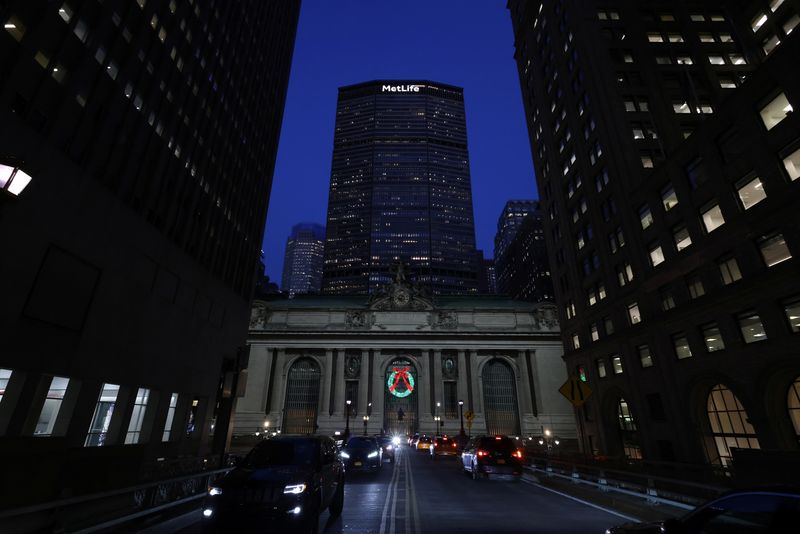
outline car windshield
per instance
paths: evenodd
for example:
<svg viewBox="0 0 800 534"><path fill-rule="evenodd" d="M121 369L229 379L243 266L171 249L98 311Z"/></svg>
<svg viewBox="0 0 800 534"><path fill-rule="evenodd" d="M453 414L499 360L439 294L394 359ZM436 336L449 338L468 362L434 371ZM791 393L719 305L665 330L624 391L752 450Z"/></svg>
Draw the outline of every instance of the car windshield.
<svg viewBox="0 0 800 534"><path fill-rule="evenodd" d="M349 439L347 443L347 448L376 448L376 442L374 438L354 437Z"/></svg>
<svg viewBox="0 0 800 534"><path fill-rule="evenodd" d="M317 455L316 443L312 440L269 440L260 444L251 451L243 461L241 466L246 468L257 469L280 466L303 466L312 465Z"/></svg>
<svg viewBox="0 0 800 534"><path fill-rule="evenodd" d="M493 451L510 454L515 451L515 444L510 438L504 437L497 439L497 437L490 437L486 438L483 438L480 443L480 447Z"/></svg>
<svg viewBox="0 0 800 534"><path fill-rule="evenodd" d="M423 443L429 443L431 442L431 438L425 437L422 438L421 437L419 441Z"/></svg>

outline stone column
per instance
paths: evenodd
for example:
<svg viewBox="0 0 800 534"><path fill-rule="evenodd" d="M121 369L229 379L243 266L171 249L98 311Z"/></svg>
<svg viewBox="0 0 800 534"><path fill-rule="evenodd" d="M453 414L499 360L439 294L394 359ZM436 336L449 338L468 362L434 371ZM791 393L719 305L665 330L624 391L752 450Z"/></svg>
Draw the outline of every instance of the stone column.
<svg viewBox="0 0 800 534"><path fill-rule="evenodd" d="M442 362L441 349L433 349L433 366L434 394L433 405L434 415L438 415L444 422L444 404L443 385ZM435 433L439 434L439 428L437 428ZM437 408L436 403L440 403Z"/></svg>
<svg viewBox="0 0 800 534"><path fill-rule="evenodd" d="M328 416L330 405L330 396L331 380L333 371L332 367L333 361L332 357L333 353L333 349L326 349L323 363L324 367L322 375L322 380L321 395L318 413L318 418L323 415Z"/></svg>
<svg viewBox="0 0 800 534"><path fill-rule="evenodd" d="M288 367L286 366L287 358L286 350L283 348L278 348L275 369L271 370L274 374L274 380L273 384L274 388L272 395L272 412L278 414L278 421L276 421L276 427L280 429L283 428L284 418L286 386L288 379Z"/></svg>
<svg viewBox="0 0 800 534"><path fill-rule="evenodd" d="M359 388L358 413L354 414L357 418L358 429L363 431L363 425L362 416L367 414L368 395L369 367L369 349L361 349L361 365L359 379Z"/></svg>
<svg viewBox="0 0 800 534"><path fill-rule="evenodd" d="M518 400L521 418L524 418L526 414L531 414L534 410L531 400L531 389L532 385L529 381L529 371L526 352L525 350L517 350L516 361L520 376L517 377L517 382L520 386L518 389Z"/></svg>
<svg viewBox="0 0 800 534"><path fill-rule="evenodd" d="M468 350L468 364L470 371L470 376L471 380L469 385L471 408L476 414L483 414L482 397L482 392L480 389L481 383L478 371L478 363L477 358L478 354L478 350Z"/></svg>
<svg viewBox="0 0 800 534"><path fill-rule="evenodd" d="M417 387L419 394L417 402L419 413L417 413L419 432L430 432L430 423L432 415L430 412L430 388L433 377L429 376L430 363L430 355L428 349L420 349L419 365L417 369Z"/></svg>
<svg viewBox="0 0 800 534"><path fill-rule="evenodd" d="M344 408L345 398L344 370L345 360L345 351L339 347L332 350L337 352L337 359L334 379L335 385L334 405L333 409L335 418L336 417L344 418L345 414Z"/></svg>
<svg viewBox="0 0 800 534"><path fill-rule="evenodd" d="M384 407L385 391L384 375L385 360L381 349L373 349L373 373L370 379L372 382L372 401L373 405L370 417L370 427L379 431L383 426L385 405Z"/></svg>

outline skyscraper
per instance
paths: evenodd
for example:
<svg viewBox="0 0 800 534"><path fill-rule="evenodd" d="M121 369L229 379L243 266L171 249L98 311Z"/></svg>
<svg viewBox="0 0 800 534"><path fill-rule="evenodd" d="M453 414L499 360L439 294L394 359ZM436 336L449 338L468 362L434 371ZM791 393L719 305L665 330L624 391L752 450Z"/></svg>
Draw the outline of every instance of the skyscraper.
<svg viewBox="0 0 800 534"><path fill-rule="evenodd" d="M235 2L147 0L109 2L13 0L0 6L4 29L0 34L0 123L1 171L18 166L33 178L24 190L9 194L0 173L0 359L0 455L5 483L0 492L6 507L135 484L142 479L170 475L219 461L226 446L239 373L248 361L244 343L269 196L299 12L300 0Z"/></svg>
<svg viewBox="0 0 800 534"><path fill-rule="evenodd" d="M729 465L746 448L749 459L766 454L763 449L796 450L800 427L800 364L797 357L800 308L800 233L796 222L800 199L800 120L792 110L800 104L800 81L795 70L800 51L800 2L795 0L698 2L562 1L512 0L508 3L515 33L516 55L544 222L569 371L586 379L595 393L577 414L585 429L583 448L611 456Z"/></svg>
<svg viewBox="0 0 800 534"><path fill-rule="evenodd" d="M540 210L539 202L535 200L509 200L504 206L498 219L495 240L494 255L495 259L502 257L506 252L514 238L518 229L528 214Z"/></svg>
<svg viewBox="0 0 800 534"><path fill-rule="evenodd" d="M408 264L411 278L437 294L471 293L476 291L475 241L463 90L457 87L429 81L394 81L380 80L339 88L328 211L323 282L323 292L330 294L362 294L371 292L391 279L391 269L399 260Z"/></svg>
<svg viewBox="0 0 800 534"><path fill-rule="evenodd" d="M321 288L323 259L325 239L325 228L318 224L302 223L293 226L291 233L287 240L283 267L282 282L282 290L288 292L291 298L296 294L318 293Z"/></svg>
<svg viewBox="0 0 800 534"><path fill-rule="evenodd" d="M514 299L536 302L553 301L554 297L543 227L542 214L537 205L536 209L525 215L520 224L516 227L513 238L500 259L495 261L498 277L499 292L507 295Z"/></svg>

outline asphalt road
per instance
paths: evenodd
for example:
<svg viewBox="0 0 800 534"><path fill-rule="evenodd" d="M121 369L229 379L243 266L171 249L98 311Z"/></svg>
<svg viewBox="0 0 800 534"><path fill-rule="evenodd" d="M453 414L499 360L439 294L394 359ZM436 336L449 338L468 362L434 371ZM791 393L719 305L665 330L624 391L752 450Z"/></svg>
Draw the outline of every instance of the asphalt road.
<svg viewBox="0 0 800 534"><path fill-rule="evenodd" d="M458 461L454 458L429 459L429 453L402 447L394 465L386 462L380 474L349 474L346 484L344 509L340 518L332 519L326 510L320 520L320 532L326 534L507 534L540 533L579 534L603 533L606 527L626 522L622 517L526 481L518 482L483 480L474 481L459 469ZM180 532L185 533L201 533L199 524Z"/></svg>

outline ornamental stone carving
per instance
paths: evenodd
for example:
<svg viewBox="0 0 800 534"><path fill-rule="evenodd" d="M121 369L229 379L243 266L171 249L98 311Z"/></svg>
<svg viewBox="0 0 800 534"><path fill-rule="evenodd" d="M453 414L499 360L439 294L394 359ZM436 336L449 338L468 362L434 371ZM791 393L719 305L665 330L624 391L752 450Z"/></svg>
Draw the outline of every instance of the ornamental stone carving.
<svg viewBox="0 0 800 534"><path fill-rule="evenodd" d="M374 320L373 315L365 311L350 310L346 313L345 324L347 328L368 328L373 324Z"/></svg>
<svg viewBox="0 0 800 534"><path fill-rule="evenodd" d="M458 371L457 360L455 356L446 354L442 354L442 374L444 379L458 379Z"/></svg>
<svg viewBox="0 0 800 534"><path fill-rule="evenodd" d="M535 321L540 329L553 330L558 329L558 323L556 307L552 305L543 305L533 312Z"/></svg>
<svg viewBox="0 0 800 534"><path fill-rule="evenodd" d="M429 310L433 308L432 300L424 287L407 280L405 266L401 263L397 263L394 281L379 288L371 297L369 301L369 309L381 311L392 310L409 310L413 311L424 310Z"/></svg>
<svg viewBox="0 0 800 534"><path fill-rule="evenodd" d="M345 361L345 365L344 370L346 378L353 379L359 378L361 370L361 355L347 355Z"/></svg>
<svg viewBox="0 0 800 534"><path fill-rule="evenodd" d="M452 311L439 311L432 314L432 328L449 329L454 329L458 327L458 317L456 312Z"/></svg>
<svg viewBox="0 0 800 534"><path fill-rule="evenodd" d="M264 328L269 317L269 313L265 305L260 302L254 302L251 311L249 327L251 329Z"/></svg>

